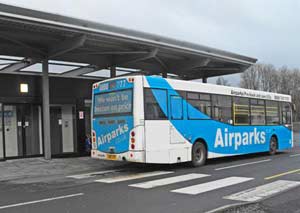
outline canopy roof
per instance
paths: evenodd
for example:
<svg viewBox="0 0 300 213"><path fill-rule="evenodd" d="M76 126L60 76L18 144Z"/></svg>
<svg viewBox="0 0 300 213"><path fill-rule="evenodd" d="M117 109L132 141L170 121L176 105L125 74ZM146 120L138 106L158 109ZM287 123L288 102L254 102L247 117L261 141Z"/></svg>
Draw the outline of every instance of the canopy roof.
<svg viewBox="0 0 300 213"><path fill-rule="evenodd" d="M70 17L2 4L0 4L0 73L21 74L40 74L31 66L45 59L50 60L50 74L61 77L80 78L109 78L107 74L100 76L110 67L117 67L117 75L127 75L131 73L156 74L166 73L175 75L184 79L197 79L242 72L257 61L256 59L221 50L187 42L151 34L93 22ZM54 66L65 66L64 70ZM54 67L51 70L51 63Z"/></svg>

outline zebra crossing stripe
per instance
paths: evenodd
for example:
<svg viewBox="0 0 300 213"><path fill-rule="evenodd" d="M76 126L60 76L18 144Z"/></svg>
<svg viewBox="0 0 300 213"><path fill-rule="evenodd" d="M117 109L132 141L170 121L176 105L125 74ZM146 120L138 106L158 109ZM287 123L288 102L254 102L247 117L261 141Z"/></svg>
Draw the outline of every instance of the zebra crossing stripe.
<svg viewBox="0 0 300 213"><path fill-rule="evenodd" d="M140 173L124 175L112 177L95 180L95 182L108 183L113 183L125 181L137 179L149 177L162 175L174 173L173 171L156 171L152 172Z"/></svg>
<svg viewBox="0 0 300 213"><path fill-rule="evenodd" d="M146 189L148 189L160 186L168 185L180 182L189 181L187 180L192 180L209 176L211 175L204 174L190 173L191 174L187 174L173 177L165 178L160 179L151 181L144 182L130 185L128 186L134 187Z"/></svg>
<svg viewBox="0 0 300 213"><path fill-rule="evenodd" d="M266 184L253 188L236 193L225 197L223 198L225 199L250 202L257 201L263 199L290 189L296 187L300 185L300 182L294 181L280 180L270 183Z"/></svg>
<svg viewBox="0 0 300 213"><path fill-rule="evenodd" d="M186 194L195 195L210 191L216 190L217 189L222 188L233 185L241 183L252 180L255 178L239 177L229 177L227 178L221 179L209 182L182 188L177 189L170 191L172 192Z"/></svg>

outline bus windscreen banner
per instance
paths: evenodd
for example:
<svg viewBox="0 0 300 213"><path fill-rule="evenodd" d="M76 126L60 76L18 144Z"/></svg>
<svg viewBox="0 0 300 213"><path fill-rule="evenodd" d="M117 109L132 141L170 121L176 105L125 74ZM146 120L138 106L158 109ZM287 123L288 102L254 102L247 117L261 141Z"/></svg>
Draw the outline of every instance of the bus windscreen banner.
<svg viewBox="0 0 300 213"><path fill-rule="evenodd" d="M132 90L130 89L131 90L126 90L107 93L99 94L95 95L94 99L94 114L95 116L108 115L113 115L128 114L132 112Z"/></svg>

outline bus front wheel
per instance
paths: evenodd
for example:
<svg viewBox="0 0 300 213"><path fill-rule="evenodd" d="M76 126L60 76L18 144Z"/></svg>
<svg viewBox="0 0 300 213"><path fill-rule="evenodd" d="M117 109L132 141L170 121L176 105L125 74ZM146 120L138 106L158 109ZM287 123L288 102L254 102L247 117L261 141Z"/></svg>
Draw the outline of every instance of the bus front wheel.
<svg viewBox="0 0 300 213"><path fill-rule="evenodd" d="M272 136L270 140L269 153L271 155L275 155L277 151L277 141L276 137Z"/></svg>
<svg viewBox="0 0 300 213"><path fill-rule="evenodd" d="M207 157L207 150L205 144L201 142L197 142L193 145L192 150L192 162L191 162L193 167L196 167L204 165L206 161Z"/></svg>

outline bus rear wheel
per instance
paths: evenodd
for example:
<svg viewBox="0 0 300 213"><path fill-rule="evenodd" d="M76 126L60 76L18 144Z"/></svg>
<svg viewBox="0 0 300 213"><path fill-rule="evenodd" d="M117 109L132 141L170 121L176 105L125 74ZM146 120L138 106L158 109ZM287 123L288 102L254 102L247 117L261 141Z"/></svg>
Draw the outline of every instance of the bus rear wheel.
<svg viewBox="0 0 300 213"><path fill-rule="evenodd" d="M191 162L193 167L198 167L204 165L206 163L207 155L207 150L205 144L201 142L197 142L193 145L192 150L192 162Z"/></svg>
<svg viewBox="0 0 300 213"><path fill-rule="evenodd" d="M271 155L275 155L277 152L277 148L278 146L276 137L272 136L270 140L269 150L269 154Z"/></svg>

